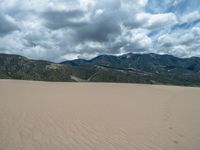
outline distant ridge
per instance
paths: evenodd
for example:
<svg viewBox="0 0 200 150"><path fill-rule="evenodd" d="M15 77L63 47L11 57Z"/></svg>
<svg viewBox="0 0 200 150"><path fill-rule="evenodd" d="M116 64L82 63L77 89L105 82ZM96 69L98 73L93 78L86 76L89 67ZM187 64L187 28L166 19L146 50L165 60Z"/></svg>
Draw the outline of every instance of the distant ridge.
<svg viewBox="0 0 200 150"><path fill-rule="evenodd" d="M148 54L137 54L130 53L119 56L105 55L101 55L94 58L90 60L78 59L70 61L65 61L58 64L46 61L38 60L31 60L19 55L14 55L0 54L0 78L13 79L33 80L54 81L63 81L67 82L71 81L82 82L105 82L136 83L159 84L181 85L190 86L200 86L200 58L196 57L188 58L179 58L169 55L161 55L152 53Z"/></svg>

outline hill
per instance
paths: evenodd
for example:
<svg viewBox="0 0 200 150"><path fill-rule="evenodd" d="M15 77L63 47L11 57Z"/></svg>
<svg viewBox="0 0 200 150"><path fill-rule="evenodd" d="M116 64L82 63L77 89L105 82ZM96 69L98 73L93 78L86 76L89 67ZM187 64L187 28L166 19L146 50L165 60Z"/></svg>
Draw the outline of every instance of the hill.
<svg viewBox="0 0 200 150"><path fill-rule="evenodd" d="M31 80L50 81L71 81L70 74L70 69L67 68L67 66L65 66L58 64L52 63L47 61L37 60L31 60L25 57L17 55L14 55L0 54L0 78L7 79L16 79Z"/></svg>
<svg viewBox="0 0 200 150"><path fill-rule="evenodd" d="M189 58L179 58L169 55L147 54L134 54L130 53L120 56L102 55L90 60L79 59L70 61L65 61L58 64L52 62L40 60L31 60L25 57L17 55L0 54L0 78L5 79L18 79L29 80L52 81L62 81L67 82L71 81L82 82L109 82L132 83L159 84L181 85L190 86L200 86L200 58L195 57Z"/></svg>
<svg viewBox="0 0 200 150"><path fill-rule="evenodd" d="M188 58L178 58L170 55L146 54L134 54L130 53L124 55L118 56L102 55L90 60L84 60L80 59L69 61L62 62L61 64L70 65L78 70L81 68L88 72L88 70L96 70L96 74L94 74L90 80L98 82L98 81L107 82L130 82L143 83L164 84L187 85L200 85L200 58L196 57ZM80 77L83 75L77 75Z"/></svg>

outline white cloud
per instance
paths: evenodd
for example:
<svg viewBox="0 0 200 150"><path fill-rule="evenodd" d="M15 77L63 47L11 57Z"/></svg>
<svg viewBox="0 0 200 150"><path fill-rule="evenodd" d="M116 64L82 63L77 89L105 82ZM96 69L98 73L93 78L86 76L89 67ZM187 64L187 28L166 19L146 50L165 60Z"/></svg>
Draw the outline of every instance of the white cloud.
<svg viewBox="0 0 200 150"><path fill-rule="evenodd" d="M199 11L195 11L191 12L185 15L180 18L180 21L184 23L188 23L194 21L198 19L200 19L200 15Z"/></svg>
<svg viewBox="0 0 200 150"><path fill-rule="evenodd" d="M136 19L138 22L142 22L143 24L142 26L149 28L162 28L168 26L173 25L177 23L177 19L175 14L171 13L157 14L144 13L140 13L136 15Z"/></svg>
<svg viewBox="0 0 200 150"><path fill-rule="evenodd" d="M145 7L148 1L149 0L137 0L138 4L143 7Z"/></svg>
<svg viewBox="0 0 200 150"><path fill-rule="evenodd" d="M95 13L95 17L97 17L103 13L105 11L102 9L97 9Z"/></svg>
<svg viewBox="0 0 200 150"><path fill-rule="evenodd" d="M199 56L200 52L200 48L199 50L200 44L200 27L196 26L190 29L174 33L161 35L156 42L160 44L158 44L158 49L162 49L163 50L167 53L174 54L181 57Z"/></svg>

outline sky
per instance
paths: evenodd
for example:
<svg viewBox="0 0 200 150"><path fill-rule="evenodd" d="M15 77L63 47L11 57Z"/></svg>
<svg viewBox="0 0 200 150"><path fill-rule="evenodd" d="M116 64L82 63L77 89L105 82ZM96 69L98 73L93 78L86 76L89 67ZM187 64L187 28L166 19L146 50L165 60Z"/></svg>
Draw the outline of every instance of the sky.
<svg viewBox="0 0 200 150"><path fill-rule="evenodd" d="M42 59L56 62L81 58L86 59L90 59L98 55L104 54L115 55L119 55L127 53L149 53L168 54L180 57L185 57L200 56L200 0L0 0L0 53L17 54L25 56L32 59Z"/></svg>

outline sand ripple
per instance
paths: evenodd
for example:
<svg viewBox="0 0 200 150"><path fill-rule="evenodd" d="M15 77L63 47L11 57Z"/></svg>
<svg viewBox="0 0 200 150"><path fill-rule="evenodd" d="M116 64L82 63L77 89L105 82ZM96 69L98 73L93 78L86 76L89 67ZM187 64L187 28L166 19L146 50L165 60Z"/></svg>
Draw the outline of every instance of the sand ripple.
<svg viewBox="0 0 200 150"><path fill-rule="evenodd" d="M22 81L18 81L0 80L0 150L200 150L200 121L199 117L200 111L200 88L189 88L179 87L124 84L97 84L87 83L83 84L69 83L57 83Z"/></svg>

